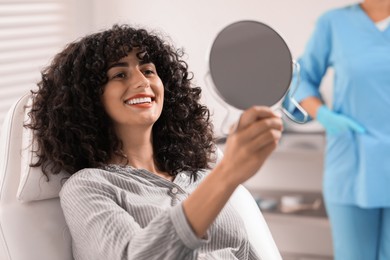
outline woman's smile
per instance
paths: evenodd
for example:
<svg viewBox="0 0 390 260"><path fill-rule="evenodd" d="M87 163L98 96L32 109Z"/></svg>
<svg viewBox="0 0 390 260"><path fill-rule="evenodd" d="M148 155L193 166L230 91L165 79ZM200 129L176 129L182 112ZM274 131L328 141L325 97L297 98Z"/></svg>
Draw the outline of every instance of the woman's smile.
<svg viewBox="0 0 390 260"><path fill-rule="evenodd" d="M130 106L134 106L142 108L151 108L154 102L154 97L146 94L138 94L134 96L126 100L125 99L125 104Z"/></svg>

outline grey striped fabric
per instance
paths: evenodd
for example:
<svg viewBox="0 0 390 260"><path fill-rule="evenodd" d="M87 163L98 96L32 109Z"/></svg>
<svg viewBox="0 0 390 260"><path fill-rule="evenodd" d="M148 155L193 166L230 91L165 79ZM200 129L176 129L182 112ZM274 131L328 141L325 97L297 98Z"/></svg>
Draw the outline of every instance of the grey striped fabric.
<svg viewBox="0 0 390 260"><path fill-rule="evenodd" d="M146 170L133 168L129 166L109 165L101 169L84 169L71 176L64 185L60 193L61 205L72 236L73 255L76 260L108 260L131 259L144 260L159 259L179 260L192 259L249 259L259 259L249 242L242 220L232 206L228 203L221 212L207 233L206 239L199 239L193 232L187 221L181 204L203 179L207 172L200 172L200 178L196 181L192 181L186 172L181 173L171 182Z"/></svg>

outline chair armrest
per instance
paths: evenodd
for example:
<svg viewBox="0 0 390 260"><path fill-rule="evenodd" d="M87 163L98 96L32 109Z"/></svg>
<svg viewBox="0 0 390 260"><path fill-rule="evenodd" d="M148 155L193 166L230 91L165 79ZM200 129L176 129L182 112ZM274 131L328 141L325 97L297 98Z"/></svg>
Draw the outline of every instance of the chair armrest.
<svg viewBox="0 0 390 260"><path fill-rule="evenodd" d="M250 241L256 250L261 259L272 260L282 260L282 258L266 222L258 206L254 199L250 193L244 186L240 185L235 191L231 197L230 202L237 211L241 217L244 223Z"/></svg>

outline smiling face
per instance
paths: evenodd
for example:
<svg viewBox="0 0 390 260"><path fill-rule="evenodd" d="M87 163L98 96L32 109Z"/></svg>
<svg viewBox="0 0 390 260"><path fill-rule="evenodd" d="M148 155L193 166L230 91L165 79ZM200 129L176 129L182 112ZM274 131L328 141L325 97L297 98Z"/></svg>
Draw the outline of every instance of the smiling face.
<svg viewBox="0 0 390 260"><path fill-rule="evenodd" d="M137 50L134 50L125 57L118 61L111 64L107 73L108 81L104 87L104 91L102 97L102 102L105 109L112 121L115 129L125 128L129 126L134 127L151 127L157 120L161 114L164 100L164 87L162 82L153 63L145 63L137 57Z"/></svg>

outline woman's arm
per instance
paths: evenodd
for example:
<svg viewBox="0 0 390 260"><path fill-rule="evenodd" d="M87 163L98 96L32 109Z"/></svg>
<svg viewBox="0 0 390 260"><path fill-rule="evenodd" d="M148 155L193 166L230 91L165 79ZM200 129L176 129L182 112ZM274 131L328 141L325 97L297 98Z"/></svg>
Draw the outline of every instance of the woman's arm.
<svg viewBox="0 0 390 260"><path fill-rule="evenodd" d="M325 14L318 19L313 32L305 47L304 53L302 55L298 60L300 70L294 76L292 85L296 84L299 79L299 83L298 87L294 93L294 99L300 103L303 108L307 111L312 118L316 118L317 110L322 103L322 96L319 88L320 88L322 80L329 66L332 66L333 60L333 49L332 28L329 15ZM287 94L284 105L293 115L296 113L300 113L292 103L291 105Z"/></svg>
<svg viewBox="0 0 390 260"><path fill-rule="evenodd" d="M314 119L317 117L317 112L318 110L323 104L320 98L316 97L310 96L301 101L300 104L310 116Z"/></svg>
<svg viewBox="0 0 390 260"><path fill-rule="evenodd" d="M231 133L227 140L224 157L221 161L199 186L183 203L183 207L189 223L198 237L205 236L207 229L211 225L238 185L244 182L255 174L267 158L275 148L281 136L282 124L280 117L274 114L271 109L263 107L253 107L242 114L236 131Z"/></svg>

